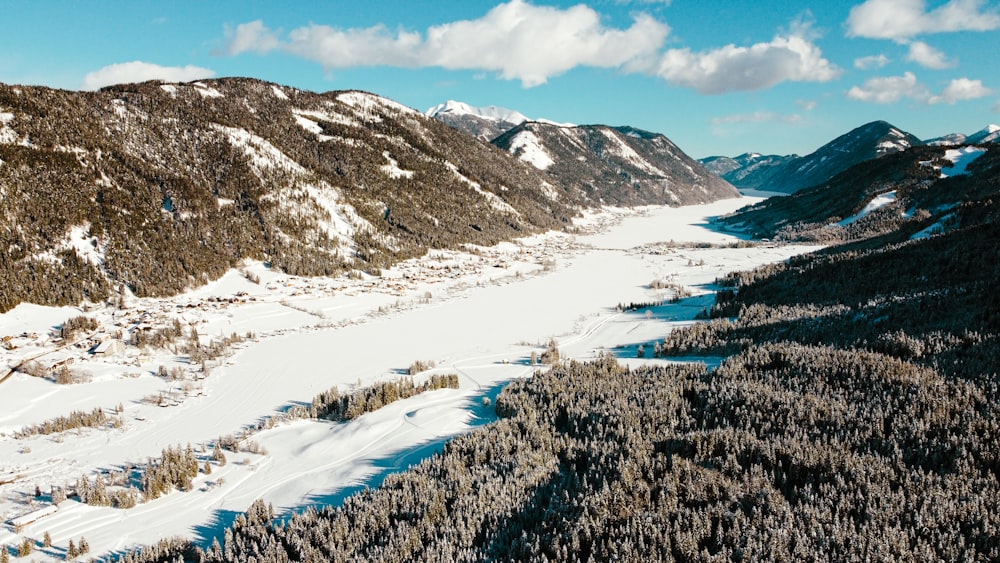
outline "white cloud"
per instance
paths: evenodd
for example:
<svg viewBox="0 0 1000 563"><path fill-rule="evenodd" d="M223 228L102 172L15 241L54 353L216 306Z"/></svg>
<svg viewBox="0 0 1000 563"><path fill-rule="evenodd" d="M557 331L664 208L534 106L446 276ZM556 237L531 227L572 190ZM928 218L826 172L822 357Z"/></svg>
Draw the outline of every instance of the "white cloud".
<svg viewBox="0 0 1000 563"><path fill-rule="evenodd" d="M484 70L497 72L503 79L519 79L526 88L542 84L552 77L579 66L615 68L637 58L650 56L659 50L670 31L669 27L644 14L636 16L632 26L626 29L606 28L598 13L583 4L566 9L537 6L517 0L495 6L480 19L456 21L428 28L424 34L402 30L394 32L381 25L360 29L339 29L323 25L312 25L292 30L283 42L260 21L243 24L227 34L226 52L233 55L249 51L263 53L279 49L319 63L327 70L359 66L438 67L455 70Z"/></svg>
<svg viewBox="0 0 1000 563"><path fill-rule="evenodd" d="M973 80L966 78L952 79L940 94L932 95L926 86L920 83L912 72L906 72L903 76L881 77L868 80L861 86L852 87L847 93L847 97L859 101L884 104L893 103L905 98L929 104L953 104L959 101L981 98L991 94L992 90L984 86L980 80Z"/></svg>
<svg viewBox="0 0 1000 563"><path fill-rule="evenodd" d="M820 49L801 33L785 36L777 36L771 42L755 44L749 47L730 45L718 49L696 53L686 49L672 49L667 51L647 70L673 84L692 88L704 94L716 94L734 91L744 91L764 89L786 81L829 81L840 75L841 70L823 57Z"/></svg>
<svg viewBox="0 0 1000 563"><path fill-rule="evenodd" d="M237 25L235 31L227 26L225 30L226 42L225 53L232 56L248 51L252 51L263 54L279 47L280 42L276 34L264 26L262 19Z"/></svg>
<svg viewBox="0 0 1000 563"><path fill-rule="evenodd" d="M962 100L976 99L990 95L993 92L988 88L984 87L981 80L972 80L963 77L951 81L944 89L940 95L933 96L928 99L928 103L935 104L941 103L952 104Z"/></svg>
<svg viewBox="0 0 1000 563"><path fill-rule="evenodd" d="M711 122L714 125L718 125L742 123L797 123L803 120L802 116L797 114L779 114L771 112L754 112L746 114L737 114L713 118Z"/></svg>
<svg viewBox="0 0 1000 563"><path fill-rule="evenodd" d="M342 29L315 24L295 29L283 37L259 21L247 22L227 31L224 52L233 55L248 52L265 53L278 50L320 63L327 70L364 66L389 66L410 68L439 67L447 69L496 72L501 78L520 80L525 87L533 87L576 67L616 68L658 76L674 84L692 88L706 94L767 88L784 81L831 81L842 71L822 56L807 22L793 22L790 30L768 42L745 47L729 46L696 54L687 49L661 50L671 28L645 13L635 14L632 26L622 29L604 27L599 14L582 3L566 9L534 5L523 0L512 0L496 6L479 19L457 21L430 27L425 31L391 30L382 25L365 28Z"/></svg>
<svg viewBox="0 0 1000 563"><path fill-rule="evenodd" d="M669 6L672 4L672 0L616 0L616 3L620 5L638 4L645 5L656 5Z"/></svg>
<svg viewBox="0 0 1000 563"><path fill-rule="evenodd" d="M108 85L156 80L161 80L169 82L183 82L214 77L216 73L210 69L189 65L181 67L169 67L141 61L132 61L132 62L113 64L89 73L84 77L81 88L85 90L95 90Z"/></svg>
<svg viewBox="0 0 1000 563"><path fill-rule="evenodd" d="M860 101L885 104L895 102L905 98L920 100L926 100L929 95L927 88L918 82L916 76L910 72L906 72L903 76L881 77L869 79L861 86L852 87L847 93L848 98Z"/></svg>
<svg viewBox="0 0 1000 563"><path fill-rule="evenodd" d="M909 52L906 60L914 62L926 68L935 69L942 69L951 67L956 65L952 61L948 60L947 56L942 52L920 41L914 41L909 46Z"/></svg>
<svg viewBox="0 0 1000 563"><path fill-rule="evenodd" d="M815 100L797 100L795 104L805 111L812 111L818 106L818 102Z"/></svg>
<svg viewBox="0 0 1000 563"><path fill-rule="evenodd" d="M962 31L987 31L1000 28L1000 16L994 8L982 12L983 0L952 0L928 12L925 0L867 0L852 8L847 21L848 36L901 40L923 34Z"/></svg>
<svg viewBox="0 0 1000 563"><path fill-rule="evenodd" d="M854 64L855 69L867 70L881 68L887 65L891 61L885 54L880 54L878 55L868 56L855 59Z"/></svg>

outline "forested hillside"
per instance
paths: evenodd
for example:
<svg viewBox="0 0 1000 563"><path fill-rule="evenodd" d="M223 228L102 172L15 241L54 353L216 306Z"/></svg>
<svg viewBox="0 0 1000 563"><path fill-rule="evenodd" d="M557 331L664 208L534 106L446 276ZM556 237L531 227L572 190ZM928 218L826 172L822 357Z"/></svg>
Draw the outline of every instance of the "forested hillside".
<svg viewBox="0 0 1000 563"><path fill-rule="evenodd" d="M251 79L233 78L181 84L144 83L110 87L98 92L74 92L38 87L0 85L0 240L0 312L24 300L45 304L75 304L84 299L100 300L125 287L141 296L172 294L215 278L245 258L261 259L290 274L332 275L354 270L374 272L401 259L422 255L428 248L451 248L470 243L487 245L542 230L565 227L581 208L598 203L573 185L565 185L498 149L388 99L357 91L316 94ZM643 203L677 204L677 196L659 191L642 199ZM715 199L721 194L703 194L699 187L678 185L674 193L697 189L701 200Z"/></svg>
<svg viewBox="0 0 1000 563"><path fill-rule="evenodd" d="M306 275L333 274L353 269L374 271L398 259L421 254L429 247L451 247L465 243L490 244L517 235L565 225L574 212L572 196L502 153L389 100L361 92L309 93L249 79L222 80L176 85L153 83L117 86L93 93L0 85L0 109L4 116L0 147L0 210L6 221L0 233L0 267L6 280L0 298L0 310L26 299L41 303L71 303L102 298L121 283L140 295L170 294L216 277L243 258L264 259L287 272Z"/></svg>
<svg viewBox="0 0 1000 563"><path fill-rule="evenodd" d="M777 192L791 193L827 182L835 176L856 165L923 145L922 141L911 134L901 130L884 121L874 121L856 128L840 136L807 155L764 156L756 153L749 153L733 158L714 156L699 160L721 177L741 189L755 189Z"/></svg>
<svg viewBox="0 0 1000 563"><path fill-rule="evenodd" d="M545 172L554 184L562 186L584 198L591 205L643 205L663 203L674 205L697 204L740 195L733 186L708 171L699 163L686 154L664 135L629 127L612 127L601 125L567 126L537 122L525 122L495 138L492 143Z"/></svg>
<svg viewBox="0 0 1000 563"><path fill-rule="evenodd" d="M984 214L995 215L994 201L1000 192L1000 151L968 146L958 148L936 147L918 147L861 163L817 186L783 197L774 197L721 218L720 223L728 227L745 231L757 237L769 237L787 241L831 243L861 240L881 236L900 242L914 236L923 236L986 221ZM955 160L959 160L962 170L957 174Z"/></svg>

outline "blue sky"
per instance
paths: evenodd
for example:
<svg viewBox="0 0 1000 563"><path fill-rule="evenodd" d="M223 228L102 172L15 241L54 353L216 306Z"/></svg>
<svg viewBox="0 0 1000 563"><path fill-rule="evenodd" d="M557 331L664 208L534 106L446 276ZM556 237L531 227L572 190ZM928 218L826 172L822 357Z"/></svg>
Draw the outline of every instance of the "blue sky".
<svg viewBox="0 0 1000 563"><path fill-rule="evenodd" d="M496 105L517 110L530 117L582 124L629 125L665 134L693 157L750 152L805 154L854 127L881 118L924 139L953 132L971 133L1000 120L1000 3L983 0L870 0L807 2L780 0L590 0L582 3L557 0L441 0L432 3L399 0L267 2L259 0L200 2L182 0L167 2L0 0L0 82L91 90L108 84L157 78L174 81L230 76L249 76L313 91L360 89L382 94L421 111L452 98L476 106Z"/></svg>

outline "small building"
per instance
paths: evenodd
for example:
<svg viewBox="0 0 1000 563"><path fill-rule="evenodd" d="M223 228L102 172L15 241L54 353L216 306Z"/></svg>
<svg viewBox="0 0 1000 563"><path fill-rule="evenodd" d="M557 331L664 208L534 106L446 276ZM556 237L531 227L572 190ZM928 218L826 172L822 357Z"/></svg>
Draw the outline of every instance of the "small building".
<svg viewBox="0 0 1000 563"><path fill-rule="evenodd" d="M125 345L123 340L111 338L103 341L93 348L92 353L96 356L107 357L123 355L125 352Z"/></svg>
<svg viewBox="0 0 1000 563"><path fill-rule="evenodd" d="M25 526L37 521L46 516L56 513L58 509L56 505L48 504L42 507L7 521L10 526L14 528L15 532L19 532Z"/></svg>

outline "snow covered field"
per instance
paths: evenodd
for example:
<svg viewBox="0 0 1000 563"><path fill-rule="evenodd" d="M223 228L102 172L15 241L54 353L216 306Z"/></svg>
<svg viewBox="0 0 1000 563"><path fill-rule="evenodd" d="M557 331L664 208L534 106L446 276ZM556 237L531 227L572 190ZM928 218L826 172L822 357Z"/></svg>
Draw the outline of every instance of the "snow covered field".
<svg viewBox="0 0 1000 563"><path fill-rule="evenodd" d="M628 362L663 361L635 358L638 345L650 346L674 326L688 323L711 302L711 281L727 272L783 259L816 247L761 245L727 248L737 238L708 229L705 219L760 200L744 197L701 206L606 211L581 220L581 234L553 233L467 252L437 251L384 272L380 278L298 278L272 272L259 263L196 290L170 299L138 299L126 295L123 308L100 305L89 311L22 305L0 317L0 337L10 336L0 353L0 498L0 545L17 546L27 537L38 542L30 560L62 560L69 541L85 537L94 557L177 534L207 543L258 497L273 503L278 512L337 502L346 495L436 451L447 438L493 419L492 407L483 406L484 396L493 399L505 382L534 372L527 359L554 337L564 357L588 359L608 350ZM52 514L32 513L51 505L50 489L156 457L168 446L191 444L201 463L208 460L217 437L247 431L261 453L227 452L228 464L212 464L211 475L199 474L191 491L177 491L129 509L91 506L65 499ZM432 391L391 404L348 423L302 420L272 423L292 406L309 404L315 394L335 386L342 392L399 377L415 361L433 361L437 367L416 377L419 382L435 373L458 373L462 388ZM242 338L224 358L194 363L176 348L146 349L130 345L103 358L89 352L100 342L170 327L175 318L203 344L235 334ZM116 427L90 428L22 438L13 435L28 426L96 407L120 421ZM56 328L69 318L85 314L99 322L99 327L68 342L59 340ZM64 384L9 369L32 360L41 371L66 368L86 383ZM615 305L664 301L674 296L677 287L693 295L679 302L620 313ZM44 533L51 535L52 547L41 548ZM8 523L24 515L17 528Z"/></svg>

